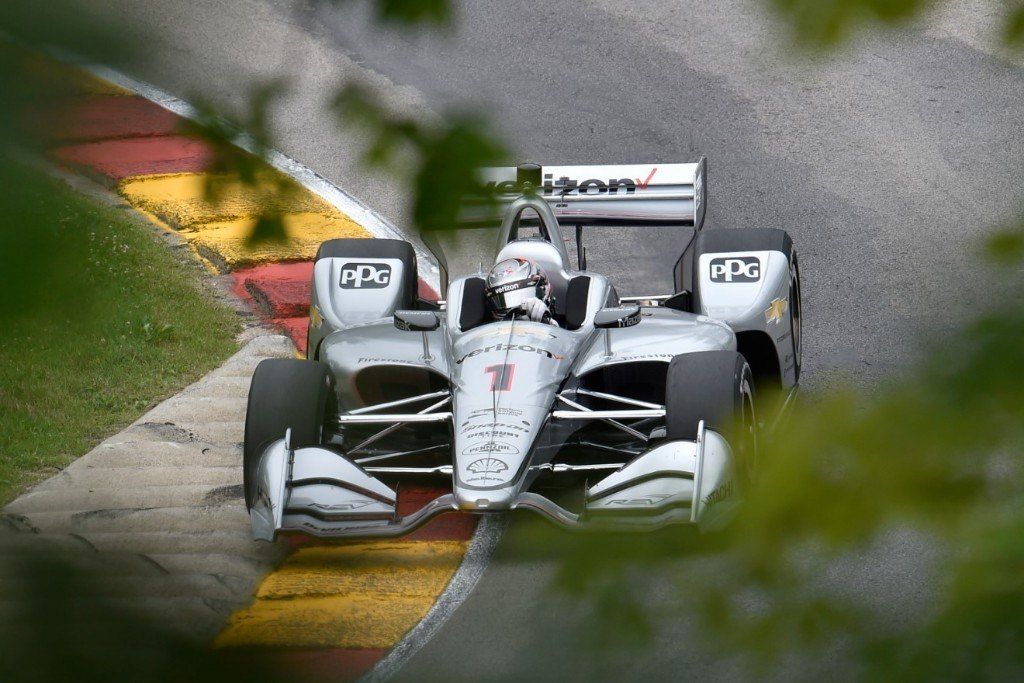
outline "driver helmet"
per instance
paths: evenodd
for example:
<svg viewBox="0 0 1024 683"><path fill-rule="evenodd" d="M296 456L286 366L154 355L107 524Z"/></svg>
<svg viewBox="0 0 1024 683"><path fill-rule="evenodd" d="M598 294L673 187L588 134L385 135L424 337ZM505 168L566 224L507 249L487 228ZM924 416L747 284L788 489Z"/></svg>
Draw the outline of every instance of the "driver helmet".
<svg viewBox="0 0 1024 683"><path fill-rule="evenodd" d="M491 307L498 316L504 316L521 305L526 299L535 298L547 302L550 286L547 278L542 269L530 260L518 258L510 258L498 262L490 271L486 280L486 294Z"/></svg>

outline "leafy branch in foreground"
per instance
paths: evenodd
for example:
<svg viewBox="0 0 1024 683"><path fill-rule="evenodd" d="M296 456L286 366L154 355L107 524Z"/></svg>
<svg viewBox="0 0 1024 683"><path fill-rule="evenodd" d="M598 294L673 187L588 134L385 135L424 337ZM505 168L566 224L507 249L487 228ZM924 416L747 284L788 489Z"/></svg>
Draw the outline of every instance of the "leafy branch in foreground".
<svg viewBox="0 0 1024 683"><path fill-rule="evenodd" d="M709 645L769 667L789 655L828 652L840 645L867 676L882 678L1000 678L1024 668L1024 519L1024 344L1024 307L1018 304L981 316L960 331L942 332L943 344L898 380L867 392L835 388L798 405L792 417L759 451L760 468L735 522L722 531L698 538L682 535L647 538L595 538L575 542L559 575L560 586L583 596L594 586L627 594L629 567L660 565L672 572L679 588L677 610L701 615ZM887 610L847 584L827 580L836 570L875 548L895 528L914 534L934 560L928 563L929 576L912 579L932 587L934 602L911 616L909 628L887 626ZM1003 262L1021 263L1018 230L989 241ZM608 621L603 628L615 630L616 621Z"/></svg>
<svg viewBox="0 0 1024 683"><path fill-rule="evenodd" d="M300 189L294 181L280 173L272 172L267 163L273 148L272 135L270 129L270 108L285 91L285 84L280 79L256 85L249 93L247 114L244 118L230 116L208 102L198 105L195 120L183 119L179 129L182 134L203 141L213 154L206 170L204 190L206 201L215 205L225 200L225 195L240 185L255 195L259 213L247 240L249 247L262 243L287 241L288 236L282 209Z"/></svg>
<svg viewBox="0 0 1024 683"><path fill-rule="evenodd" d="M429 25L441 27L449 25L452 20L454 12L450 0L372 0L375 19L378 24L409 28L414 28ZM332 4L339 5L351 3L353 0L321 0Z"/></svg>
<svg viewBox="0 0 1024 683"><path fill-rule="evenodd" d="M452 112L438 125L426 124L411 118L395 116L367 89L361 86L349 85L340 90L334 101L334 106L344 122L361 127L370 133L371 141L363 154L362 163L367 168L385 170L402 179L413 191L411 216L413 229L419 232L450 230L456 223L464 197L486 197L488 192L477 176L478 168L498 163L508 156L505 148L494 140L489 122L481 116L465 112Z"/></svg>
<svg viewBox="0 0 1024 683"><path fill-rule="evenodd" d="M869 27L894 28L904 26L947 3L942 0L761 0L788 24L797 43L815 49L826 49L844 42L857 32ZM1001 40L1005 47L1018 50L1024 43L1024 3L1017 0L991 3L992 10L1000 14L1001 33L992 39Z"/></svg>

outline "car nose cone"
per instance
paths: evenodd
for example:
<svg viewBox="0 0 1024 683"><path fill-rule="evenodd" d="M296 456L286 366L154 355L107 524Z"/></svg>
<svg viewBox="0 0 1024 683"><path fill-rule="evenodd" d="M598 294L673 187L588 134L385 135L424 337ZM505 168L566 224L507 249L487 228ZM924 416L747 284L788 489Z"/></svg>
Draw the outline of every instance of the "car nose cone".
<svg viewBox="0 0 1024 683"><path fill-rule="evenodd" d="M483 490L457 486L454 490L454 495L460 510L481 512L510 510L515 497L514 487L488 490Z"/></svg>

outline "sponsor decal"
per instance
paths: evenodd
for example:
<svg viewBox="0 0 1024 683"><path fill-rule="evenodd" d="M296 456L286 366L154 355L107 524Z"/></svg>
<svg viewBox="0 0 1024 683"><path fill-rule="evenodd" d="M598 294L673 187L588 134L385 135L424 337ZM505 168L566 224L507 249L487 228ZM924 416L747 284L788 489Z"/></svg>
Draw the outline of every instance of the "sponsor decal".
<svg viewBox="0 0 1024 683"><path fill-rule="evenodd" d="M647 360L670 360L674 357L673 354L656 354L652 353L650 354L641 354L618 357L624 361Z"/></svg>
<svg viewBox="0 0 1024 683"><path fill-rule="evenodd" d="M378 289L387 287L390 282L392 271L391 266L387 264L355 263L347 263L342 266L339 286L343 289Z"/></svg>
<svg viewBox="0 0 1024 683"><path fill-rule="evenodd" d="M475 474L497 474L508 470L508 464L501 460L493 457L489 457L476 460L472 462L467 466L467 470Z"/></svg>
<svg viewBox="0 0 1024 683"><path fill-rule="evenodd" d="M655 505L670 497L670 494L663 494L659 495L654 495L640 498L626 499L613 499L608 501L608 505L626 506L631 507Z"/></svg>
<svg viewBox="0 0 1024 683"><path fill-rule="evenodd" d="M652 167L646 178L610 178L606 181L602 179L593 178L581 180L564 175L556 178L550 173L544 174L540 191L545 196L556 196L560 197L571 196L634 195L637 190L646 190L657 172L657 167ZM489 192L499 195L519 194L521 189L516 181L509 180L501 182L492 181L487 183L486 187Z"/></svg>
<svg viewBox="0 0 1024 683"><path fill-rule="evenodd" d="M510 468L507 463L500 459L492 457L486 457L471 462L465 469L474 476L466 477L467 481L477 482L500 481L505 477L497 476L506 471Z"/></svg>
<svg viewBox="0 0 1024 683"><path fill-rule="evenodd" d="M462 364L467 358L471 358L482 354L498 352L513 351L519 351L541 355L554 360L563 360L564 356L555 354L547 350L527 344L511 344L500 343L481 349L477 349L465 355L456 361L457 364Z"/></svg>
<svg viewBox="0 0 1024 683"><path fill-rule="evenodd" d="M464 434L479 430L488 430L488 432L493 429L517 431L521 434L527 433L530 430L526 427L508 423L498 422L493 423L489 420L482 422L473 423L468 420L461 425L460 433ZM472 439L472 434L465 438Z"/></svg>
<svg viewBox="0 0 1024 683"><path fill-rule="evenodd" d="M464 435L464 438L469 441L474 441L478 439L499 438L510 438L515 439L520 438L524 434L501 429L493 428L485 426L476 426L481 431L477 431Z"/></svg>
<svg viewBox="0 0 1024 683"><path fill-rule="evenodd" d="M494 440L472 445L465 448L462 452L463 455L499 453L510 454L519 454L519 449L513 445L504 442Z"/></svg>
<svg viewBox="0 0 1024 683"><path fill-rule="evenodd" d="M378 363L401 364L417 365L418 363L408 360L395 358L373 357L360 357L357 362L361 364L366 363Z"/></svg>
<svg viewBox="0 0 1024 683"><path fill-rule="evenodd" d="M772 301L770 305L765 311L766 323L772 323L777 324L781 322L788 308L788 298L777 298Z"/></svg>
<svg viewBox="0 0 1024 683"><path fill-rule="evenodd" d="M639 324L642 316L642 309L629 305L624 306L610 307L602 309L597 313L599 317L595 317L595 326L600 327L626 328ZM613 320L608 320L612 316L619 316Z"/></svg>
<svg viewBox="0 0 1024 683"><path fill-rule="evenodd" d="M372 505L376 501L365 499L358 499L352 501L331 505L316 503L309 504L307 507L330 511L351 511L360 509Z"/></svg>
<svg viewBox="0 0 1024 683"><path fill-rule="evenodd" d="M761 272L760 260L756 257L725 257L713 258L710 262L710 278L712 282L721 283L743 283L756 282L760 280Z"/></svg>
<svg viewBox="0 0 1024 683"><path fill-rule="evenodd" d="M657 167L653 167L646 179L642 181L638 178L637 181L637 187L642 190L647 189L656 172L657 172Z"/></svg>
<svg viewBox="0 0 1024 683"><path fill-rule="evenodd" d="M526 280L520 281L492 288L492 293L499 294L524 288L531 285L532 283Z"/></svg>
<svg viewBox="0 0 1024 683"><path fill-rule="evenodd" d="M515 417L520 417L523 413L523 411L519 409L503 407L499 407L497 410L497 415L501 415ZM495 410L492 408L479 408L472 411L469 416L469 420L470 420L480 417L485 414L494 414ZM528 421L522 420L524 425L529 426L530 424Z"/></svg>
<svg viewBox="0 0 1024 683"><path fill-rule="evenodd" d="M545 330L540 329L541 325L527 325L520 321L516 321L514 333L512 324L500 324L492 328L481 328L482 332L477 334L477 338L481 338L493 336L509 337L510 333L518 337L527 337L540 340L557 339L557 336Z"/></svg>
<svg viewBox="0 0 1024 683"><path fill-rule="evenodd" d="M484 374L490 375L490 392L510 391L512 385L515 372L515 364L501 364L484 367Z"/></svg>

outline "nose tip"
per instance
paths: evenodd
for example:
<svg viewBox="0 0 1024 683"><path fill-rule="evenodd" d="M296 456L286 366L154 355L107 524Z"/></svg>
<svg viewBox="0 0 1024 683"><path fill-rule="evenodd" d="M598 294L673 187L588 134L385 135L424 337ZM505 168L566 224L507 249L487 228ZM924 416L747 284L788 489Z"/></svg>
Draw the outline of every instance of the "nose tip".
<svg viewBox="0 0 1024 683"><path fill-rule="evenodd" d="M472 489L463 487L455 487L454 494L460 510L476 511L510 510L514 498L514 491L510 488L505 489L487 490Z"/></svg>

